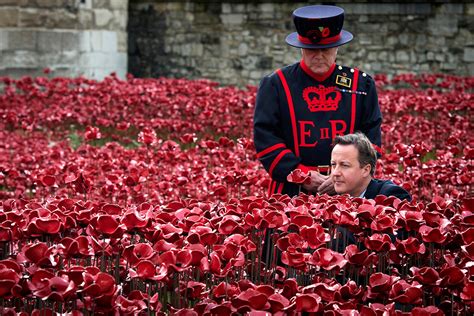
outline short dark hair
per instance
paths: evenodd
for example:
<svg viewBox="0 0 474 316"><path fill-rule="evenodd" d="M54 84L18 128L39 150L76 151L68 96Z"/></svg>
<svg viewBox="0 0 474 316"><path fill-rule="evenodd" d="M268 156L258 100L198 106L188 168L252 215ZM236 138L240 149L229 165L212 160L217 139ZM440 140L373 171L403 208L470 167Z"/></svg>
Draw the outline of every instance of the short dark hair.
<svg viewBox="0 0 474 316"><path fill-rule="evenodd" d="M361 132L357 132L353 134L349 134L342 136L337 136L333 142L333 146L338 145L353 145L357 148L358 152L358 160L362 168L367 164L371 166L370 176L374 176L377 158L377 154L372 144L368 138Z"/></svg>

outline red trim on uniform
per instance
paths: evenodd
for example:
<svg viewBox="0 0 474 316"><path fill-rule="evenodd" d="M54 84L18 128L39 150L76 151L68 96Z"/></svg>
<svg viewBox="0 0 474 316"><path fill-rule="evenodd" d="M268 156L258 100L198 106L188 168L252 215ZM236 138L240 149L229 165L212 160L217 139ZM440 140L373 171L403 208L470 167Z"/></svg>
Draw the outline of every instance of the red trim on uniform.
<svg viewBox="0 0 474 316"><path fill-rule="evenodd" d="M284 184L282 183L280 183L278 187L277 192L279 194L281 194L283 187Z"/></svg>
<svg viewBox="0 0 474 316"><path fill-rule="evenodd" d="M297 157L299 157L298 137L297 132L296 121L294 107L292 98L291 93L286 80L283 73L282 72L280 68L276 71L281 81L286 95L291 119L293 136L294 142L294 147L295 151L294 152Z"/></svg>
<svg viewBox="0 0 474 316"><path fill-rule="evenodd" d="M273 184L271 188L269 196L270 196L275 193L275 190L277 182L276 181L272 181Z"/></svg>
<svg viewBox="0 0 474 316"><path fill-rule="evenodd" d="M375 144L372 144L372 145L377 152L382 155L384 152L384 150L380 147Z"/></svg>
<svg viewBox="0 0 474 316"><path fill-rule="evenodd" d="M300 37L299 33L297 37L299 41L304 44L311 45L316 44L314 45L327 44L331 44L336 42L341 39L341 34L336 35L336 36L324 38L316 42L317 41L313 41L309 38L301 36Z"/></svg>
<svg viewBox="0 0 474 316"><path fill-rule="evenodd" d="M271 191L272 185L274 181L272 179L269 184L268 189L267 196L270 197L272 193Z"/></svg>
<svg viewBox="0 0 474 316"><path fill-rule="evenodd" d="M287 149L281 151L273 161L269 169L269 173L271 177L273 172L273 171L276 166L282 158L285 155L291 153L291 151Z"/></svg>
<svg viewBox="0 0 474 316"><path fill-rule="evenodd" d="M318 81L325 81L333 72L336 66L335 62L326 73L322 75L319 75L315 73L305 64L303 58L300 62L300 65L304 72L308 74L309 76Z"/></svg>
<svg viewBox="0 0 474 316"><path fill-rule="evenodd" d="M356 96L357 96L354 92L352 95L352 105L351 116L350 133L353 133L354 131L355 120L356 114ZM354 69L353 84L352 90L357 92L358 82L359 71L358 69Z"/></svg>
<svg viewBox="0 0 474 316"><path fill-rule="evenodd" d="M285 148L287 146L283 143L280 143L276 144L267 148L256 154L256 158L260 158L266 155L271 152L281 148Z"/></svg>

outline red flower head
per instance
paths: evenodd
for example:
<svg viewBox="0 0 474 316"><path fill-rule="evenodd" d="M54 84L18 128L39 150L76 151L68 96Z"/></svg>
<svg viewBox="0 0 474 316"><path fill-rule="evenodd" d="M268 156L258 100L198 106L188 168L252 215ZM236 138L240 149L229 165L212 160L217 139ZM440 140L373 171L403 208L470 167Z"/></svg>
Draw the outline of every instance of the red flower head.
<svg viewBox="0 0 474 316"><path fill-rule="evenodd" d="M424 267L420 269L416 267L412 267L410 270L414 276L414 279L424 285L436 285L439 280L439 275L437 271L430 267Z"/></svg>
<svg viewBox="0 0 474 316"><path fill-rule="evenodd" d="M146 127L139 133L138 138L138 142L142 143L148 146L152 146L156 144L157 144L158 140L156 134L156 132L152 129L148 127Z"/></svg>
<svg viewBox="0 0 474 316"><path fill-rule="evenodd" d="M317 312L322 308L321 303L321 298L319 295L312 293L308 293L310 294L298 294L297 293L295 302L296 304L296 311L299 312Z"/></svg>
<svg viewBox="0 0 474 316"><path fill-rule="evenodd" d="M318 224L313 224L313 225L309 227L307 226L303 226L300 230L300 235L305 239L308 244L310 248L315 249L319 247L324 244L330 240L330 238L329 234L325 232L322 226Z"/></svg>
<svg viewBox="0 0 474 316"><path fill-rule="evenodd" d="M65 275L62 277L58 277L51 273L45 270L40 269L35 272L31 277L31 281L28 281L28 288L32 291L33 295L40 298L44 300L51 299L51 300L64 302L71 298L75 293L76 287L73 281L69 281L69 278Z"/></svg>
<svg viewBox="0 0 474 316"><path fill-rule="evenodd" d="M420 242L417 238L411 237L408 238L408 239L400 241L397 245L396 248L400 253L407 254L413 254L417 253L424 254L426 250L426 248L424 244Z"/></svg>
<svg viewBox="0 0 474 316"><path fill-rule="evenodd" d="M1 261L0 264L0 298L8 297L11 293L11 289L19 282L20 278L19 271L15 271L14 269L8 267L8 266L2 263L5 261Z"/></svg>
<svg viewBox="0 0 474 316"><path fill-rule="evenodd" d="M309 261L310 264L317 266L325 270L330 271L334 270L338 271L341 269L343 269L347 262L343 255L330 249L324 248L320 248L315 251Z"/></svg>
<svg viewBox="0 0 474 316"><path fill-rule="evenodd" d="M311 178L309 174L305 173L299 169L294 169L287 177L287 181L292 183L301 184L307 184L311 183Z"/></svg>
<svg viewBox="0 0 474 316"><path fill-rule="evenodd" d="M423 294L422 285L416 282L416 281L411 284L408 283L404 280L400 280L395 282L391 288L389 296L391 300L404 304L419 305L422 303L422 298Z"/></svg>
<svg viewBox="0 0 474 316"><path fill-rule="evenodd" d="M369 286L367 290L366 296L370 299L383 298L387 297L391 288L393 283L398 280L398 278L391 276L379 272L372 274L369 278Z"/></svg>
<svg viewBox="0 0 474 316"><path fill-rule="evenodd" d="M139 244L132 245L126 248L123 253L123 257L129 262L131 266L133 266L140 261L150 259L156 254L154 250L150 245L143 243L137 243Z"/></svg>
<svg viewBox="0 0 474 316"><path fill-rule="evenodd" d="M39 266L45 267L48 266L54 266L55 262L52 255L54 249L53 247L49 247L44 243L37 243L35 244L31 244L23 248L24 256L31 262Z"/></svg>
<svg viewBox="0 0 474 316"><path fill-rule="evenodd" d="M310 254L298 252L288 251L283 251L281 257L281 261L285 264L296 269L302 270L306 270L307 269L306 262L307 258L311 255Z"/></svg>
<svg viewBox="0 0 474 316"><path fill-rule="evenodd" d="M367 264L370 259L369 253L368 250L366 250L360 251L357 247L356 245L348 245L345 250L345 257L350 264L357 266L362 266Z"/></svg>
<svg viewBox="0 0 474 316"><path fill-rule="evenodd" d="M395 248L394 246L391 242L390 236L386 234L374 234L370 236L364 241L366 247L371 250L378 252L383 252L396 249Z"/></svg>
<svg viewBox="0 0 474 316"><path fill-rule="evenodd" d="M444 315L443 311L434 306L428 306L426 307L416 307L412 309L411 314L413 316L440 316Z"/></svg>
<svg viewBox="0 0 474 316"><path fill-rule="evenodd" d="M87 126L84 135L84 137L86 141L90 141L100 139L102 135L101 134L99 128L90 126Z"/></svg>
<svg viewBox="0 0 474 316"><path fill-rule="evenodd" d="M419 229L419 233L421 234L423 241L428 243L431 242L439 244L443 244L446 240L447 238L447 234L440 232L442 231L438 228L432 228L426 225L422 225Z"/></svg>
<svg viewBox="0 0 474 316"><path fill-rule="evenodd" d="M213 288L212 293L214 297L218 298L229 297L233 297L239 293L240 293L240 291L238 287L234 284L230 284L225 282L220 282L217 286Z"/></svg>
<svg viewBox="0 0 474 316"><path fill-rule="evenodd" d="M124 234L125 229L124 225L120 223L116 220L114 216L110 215L99 215L98 217L94 217L89 224L91 229L96 231L98 233L108 237L120 237Z"/></svg>
<svg viewBox="0 0 474 316"><path fill-rule="evenodd" d="M120 310L121 314L128 315L135 315L139 314L146 309L147 309L147 305L143 299L128 299L121 295L119 295L116 300L115 303L116 307Z"/></svg>
<svg viewBox="0 0 474 316"><path fill-rule="evenodd" d="M239 294L237 297L232 300L232 305L238 309L243 306L248 306L251 308L256 310L265 309L265 310L271 308L266 295L254 289L247 289Z"/></svg>
<svg viewBox="0 0 474 316"><path fill-rule="evenodd" d="M459 268L455 266L451 266L453 267L447 267L441 270L440 274L439 275L441 279L440 286L443 287L462 287L464 284L466 277L464 272Z"/></svg>

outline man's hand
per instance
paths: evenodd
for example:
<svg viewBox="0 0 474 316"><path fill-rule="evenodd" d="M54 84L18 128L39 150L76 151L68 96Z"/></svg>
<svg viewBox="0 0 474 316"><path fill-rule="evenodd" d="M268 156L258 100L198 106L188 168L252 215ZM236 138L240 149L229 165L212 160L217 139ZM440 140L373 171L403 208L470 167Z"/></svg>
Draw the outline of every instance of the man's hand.
<svg viewBox="0 0 474 316"><path fill-rule="evenodd" d="M330 176L318 187L317 191L320 195L321 194L335 195L336 193L334 186L334 184L332 179Z"/></svg>
<svg viewBox="0 0 474 316"><path fill-rule="evenodd" d="M328 180L329 177L321 174L318 172L314 171L310 171L309 173L311 178L311 182L308 184L304 184L303 187L306 190L310 192L317 192L319 187Z"/></svg>

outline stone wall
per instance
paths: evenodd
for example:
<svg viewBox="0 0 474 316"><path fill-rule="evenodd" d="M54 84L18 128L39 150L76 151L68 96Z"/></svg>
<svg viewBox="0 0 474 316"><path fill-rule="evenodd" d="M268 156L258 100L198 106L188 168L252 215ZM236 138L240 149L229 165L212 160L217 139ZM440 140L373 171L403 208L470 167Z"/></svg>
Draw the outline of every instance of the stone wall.
<svg viewBox="0 0 474 316"><path fill-rule="evenodd" d="M0 75L19 77L25 75L41 75L44 68L50 68L53 76L76 76L83 75L90 78L101 79L112 72L116 72L121 77L125 77L127 70L127 18L128 0L0 0Z"/></svg>
<svg viewBox="0 0 474 316"><path fill-rule="evenodd" d="M295 9L308 3L287 1L184 1L130 0L128 32L129 72L140 77L169 76L195 78L208 78L222 83L239 85L256 84L263 75L286 64L292 63L300 59L300 50L286 46L284 39L294 28L290 13ZM474 5L467 3L428 2L412 4L393 2L375 3L355 1L336 1L346 11L345 28L355 34L353 42L340 48L338 62L360 68L370 73L382 73L393 74L411 72L438 72L474 76Z"/></svg>

